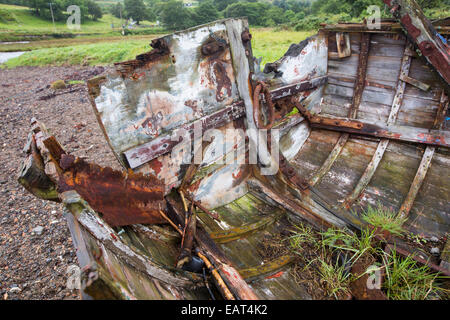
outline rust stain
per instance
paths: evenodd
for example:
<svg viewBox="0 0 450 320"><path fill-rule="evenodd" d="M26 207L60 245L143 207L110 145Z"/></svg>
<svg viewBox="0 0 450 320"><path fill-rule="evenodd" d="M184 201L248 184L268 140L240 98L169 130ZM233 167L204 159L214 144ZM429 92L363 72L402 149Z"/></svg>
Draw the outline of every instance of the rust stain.
<svg viewBox="0 0 450 320"><path fill-rule="evenodd" d="M116 70L125 78L130 74L134 77L134 70L143 67L147 66L153 62L157 61L163 57L167 57L170 51L167 44L163 38L159 38L157 39L153 39L151 43L152 51L136 56L136 60L124 61L126 62L115 63Z"/></svg>
<svg viewBox="0 0 450 320"><path fill-rule="evenodd" d="M405 26L407 26L409 34L416 40L417 38L421 33L420 29L419 29L413 25L412 20L409 14L405 14L400 20Z"/></svg>
<svg viewBox="0 0 450 320"><path fill-rule="evenodd" d="M160 210L165 208L164 195L164 184L153 176L145 176L141 174L127 173L116 171L110 168L88 163L82 159L69 155L63 154L59 163L64 172L59 176L58 187L58 192L73 190L77 191L83 199L87 201L94 210L102 214L106 222L112 226L121 226L142 223L154 224L155 223L166 223L159 213Z"/></svg>
<svg viewBox="0 0 450 320"><path fill-rule="evenodd" d="M158 175L160 173L163 166L163 164L158 158L156 159L155 159L149 163L150 167L155 173L155 175Z"/></svg>
<svg viewBox="0 0 450 320"><path fill-rule="evenodd" d="M280 271L272 275L266 277L266 279L270 279L277 278L281 277L284 273L284 271Z"/></svg>

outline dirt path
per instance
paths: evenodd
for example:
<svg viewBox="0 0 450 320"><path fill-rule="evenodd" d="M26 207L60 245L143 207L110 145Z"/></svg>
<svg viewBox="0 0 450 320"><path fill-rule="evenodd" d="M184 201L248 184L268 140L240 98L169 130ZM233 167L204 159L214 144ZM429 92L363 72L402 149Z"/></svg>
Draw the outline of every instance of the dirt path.
<svg viewBox="0 0 450 320"><path fill-rule="evenodd" d="M99 164L119 168L119 165L109 148L97 123L90 104L84 84L76 84L73 88L84 87L79 91L54 97L47 100L37 100L54 92L49 86L54 80L86 80L103 71L103 68L60 67L43 68L33 67L21 67L8 70L0 70L0 163L0 295L0 299L79 299L77 291L66 289L67 269L71 264L76 264L77 260L68 228L62 215L62 205L39 200L30 194L15 181L23 158L22 149L28 136L30 119L35 117L46 125L68 152ZM41 234L31 231L38 226L44 227Z"/></svg>

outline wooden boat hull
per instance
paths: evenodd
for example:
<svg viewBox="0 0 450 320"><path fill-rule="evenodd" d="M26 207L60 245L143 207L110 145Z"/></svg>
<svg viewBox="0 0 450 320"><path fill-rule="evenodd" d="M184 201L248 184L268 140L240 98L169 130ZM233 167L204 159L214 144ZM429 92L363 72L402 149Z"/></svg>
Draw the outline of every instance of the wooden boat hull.
<svg viewBox="0 0 450 320"><path fill-rule="evenodd" d="M321 231L330 226L355 230L366 227L360 213L379 203L407 218L404 228L417 235L445 239L448 235L450 217L449 140L448 85L434 69L413 50L413 43L392 23L377 31L369 30L363 25L326 26L317 35L291 47L280 60L267 65L263 74L252 54L247 21L238 19L227 19L164 37L153 42L154 51L116 65L116 72L91 80L88 85L92 104L106 139L125 169L152 175L164 183L166 197L175 189L183 185L187 197L201 204L198 220L204 230L229 261L223 264L235 268L258 299L312 299L307 289L296 281L291 255L284 250L268 255L266 244L275 242L289 230L292 222L305 221ZM82 269L83 289L87 298L154 299L208 299L211 295L207 284L211 281L200 274L175 268L180 238L168 225L136 225L112 228L73 190L59 194L67 209L66 216ZM262 163L277 155L258 130L258 121L254 116L254 93L258 82L264 81L268 89L265 100L271 99L275 105L271 132L279 132L280 167L273 174L265 174ZM179 151L193 144L200 146L208 129L212 129L224 139L214 139L205 149L196 167L185 165ZM448 259L443 254L441 266L430 266L447 274ZM257 157L251 144L265 146ZM230 154L237 155L237 161L223 161ZM216 220L207 212L213 210L219 216ZM415 249L403 244L407 253ZM225 269L218 269L226 280ZM188 182L184 178L193 172ZM291 112L295 106L300 113Z"/></svg>

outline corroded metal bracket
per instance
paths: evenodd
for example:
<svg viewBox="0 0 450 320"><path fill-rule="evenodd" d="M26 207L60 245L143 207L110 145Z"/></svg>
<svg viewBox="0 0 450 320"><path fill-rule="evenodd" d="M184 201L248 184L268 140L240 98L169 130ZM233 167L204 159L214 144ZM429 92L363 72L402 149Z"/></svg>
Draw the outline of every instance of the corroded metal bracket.
<svg viewBox="0 0 450 320"><path fill-rule="evenodd" d="M430 64L432 64L444 80L448 83L450 83L450 48L441 39L432 24L427 20L418 4L413 0L382 0L391 9L391 13L398 19L408 35L417 46Z"/></svg>

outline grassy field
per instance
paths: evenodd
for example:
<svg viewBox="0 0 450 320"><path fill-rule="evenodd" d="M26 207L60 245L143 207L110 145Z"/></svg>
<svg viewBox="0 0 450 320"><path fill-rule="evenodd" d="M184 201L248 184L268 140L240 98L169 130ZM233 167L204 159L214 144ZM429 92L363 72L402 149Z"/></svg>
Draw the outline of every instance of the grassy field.
<svg viewBox="0 0 450 320"><path fill-rule="evenodd" d="M275 61L284 55L284 54L288 49L291 44L299 42L316 33L312 31L277 31L272 28L263 28L259 29L251 29L253 55L256 57L262 57L262 64Z"/></svg>
<svg viewBox="0 0 450 320"><path fill-rule="evenodd" d="M0 44L0 52L29 51L19 57L9 60L4 66L10 67L23 66L68 65L106 65L133 58L138 54L150 50L150 40L161 35L161 30L150 28L134 30L134 33L143 32L156 32L160 34L129 35L125 37L121 35L117 27L114 31L111 27L112 22L115 27L120 25L120 20L110 15L106 15L97 22L89 21L82 23L81 30L69 30L64 22L56 22L54 29L51 22L34 16L28 8L24 7L0 4L0 41L29 40L28 36L49 35L48 39L42 40L31 39L29 43L20 43ZM272 28L252 28L251 32L253 36L252 43L255 57L262 57L262 64L276 60L284 54L292 43L297 43L314 33L312 32L276 31Z"/></svg>
<svg viewBox="0 0 450 320"><path fill-rule="evenodd" d="M75 65L79 64L88 65L106 65L125 60L132 59L138 54L147 51L151 49L149 45L151 39L158 36L145 36L106 38L91 38L85 39L81 38L75 41L86 41L87 44L72 45L75 39L52 40L47 42L39 41L53 48L44 48L31 51L25 53L19 57L10 60L5 63L6 67L27 66L62 65ZM276 31L267 28L263 29L252 29L251 32L253 36L252 41L253 52L255 57L262 57L262 64L275 61L283 55L292 43L297 43L313 34L312 32ZM38 45L30 43L23 46Z"/></svg>
<svg viewBox="0 0 450 320"><path fill-rule="evenodd" d="M102 35L111 36L120 34L121 20L109 14L104 14L102 18L97 21L88 20L82 21L80 30L70 30L67 26L65 21L56 21L54 27L51 21L45 20L33 15L29 8L25 7L10 5L0 4L0 41L8 41L29 40L30 38L45 35L53 37L65 37L79 35ZM150 25L149 21L142 21L141 25Z"/></svg>

